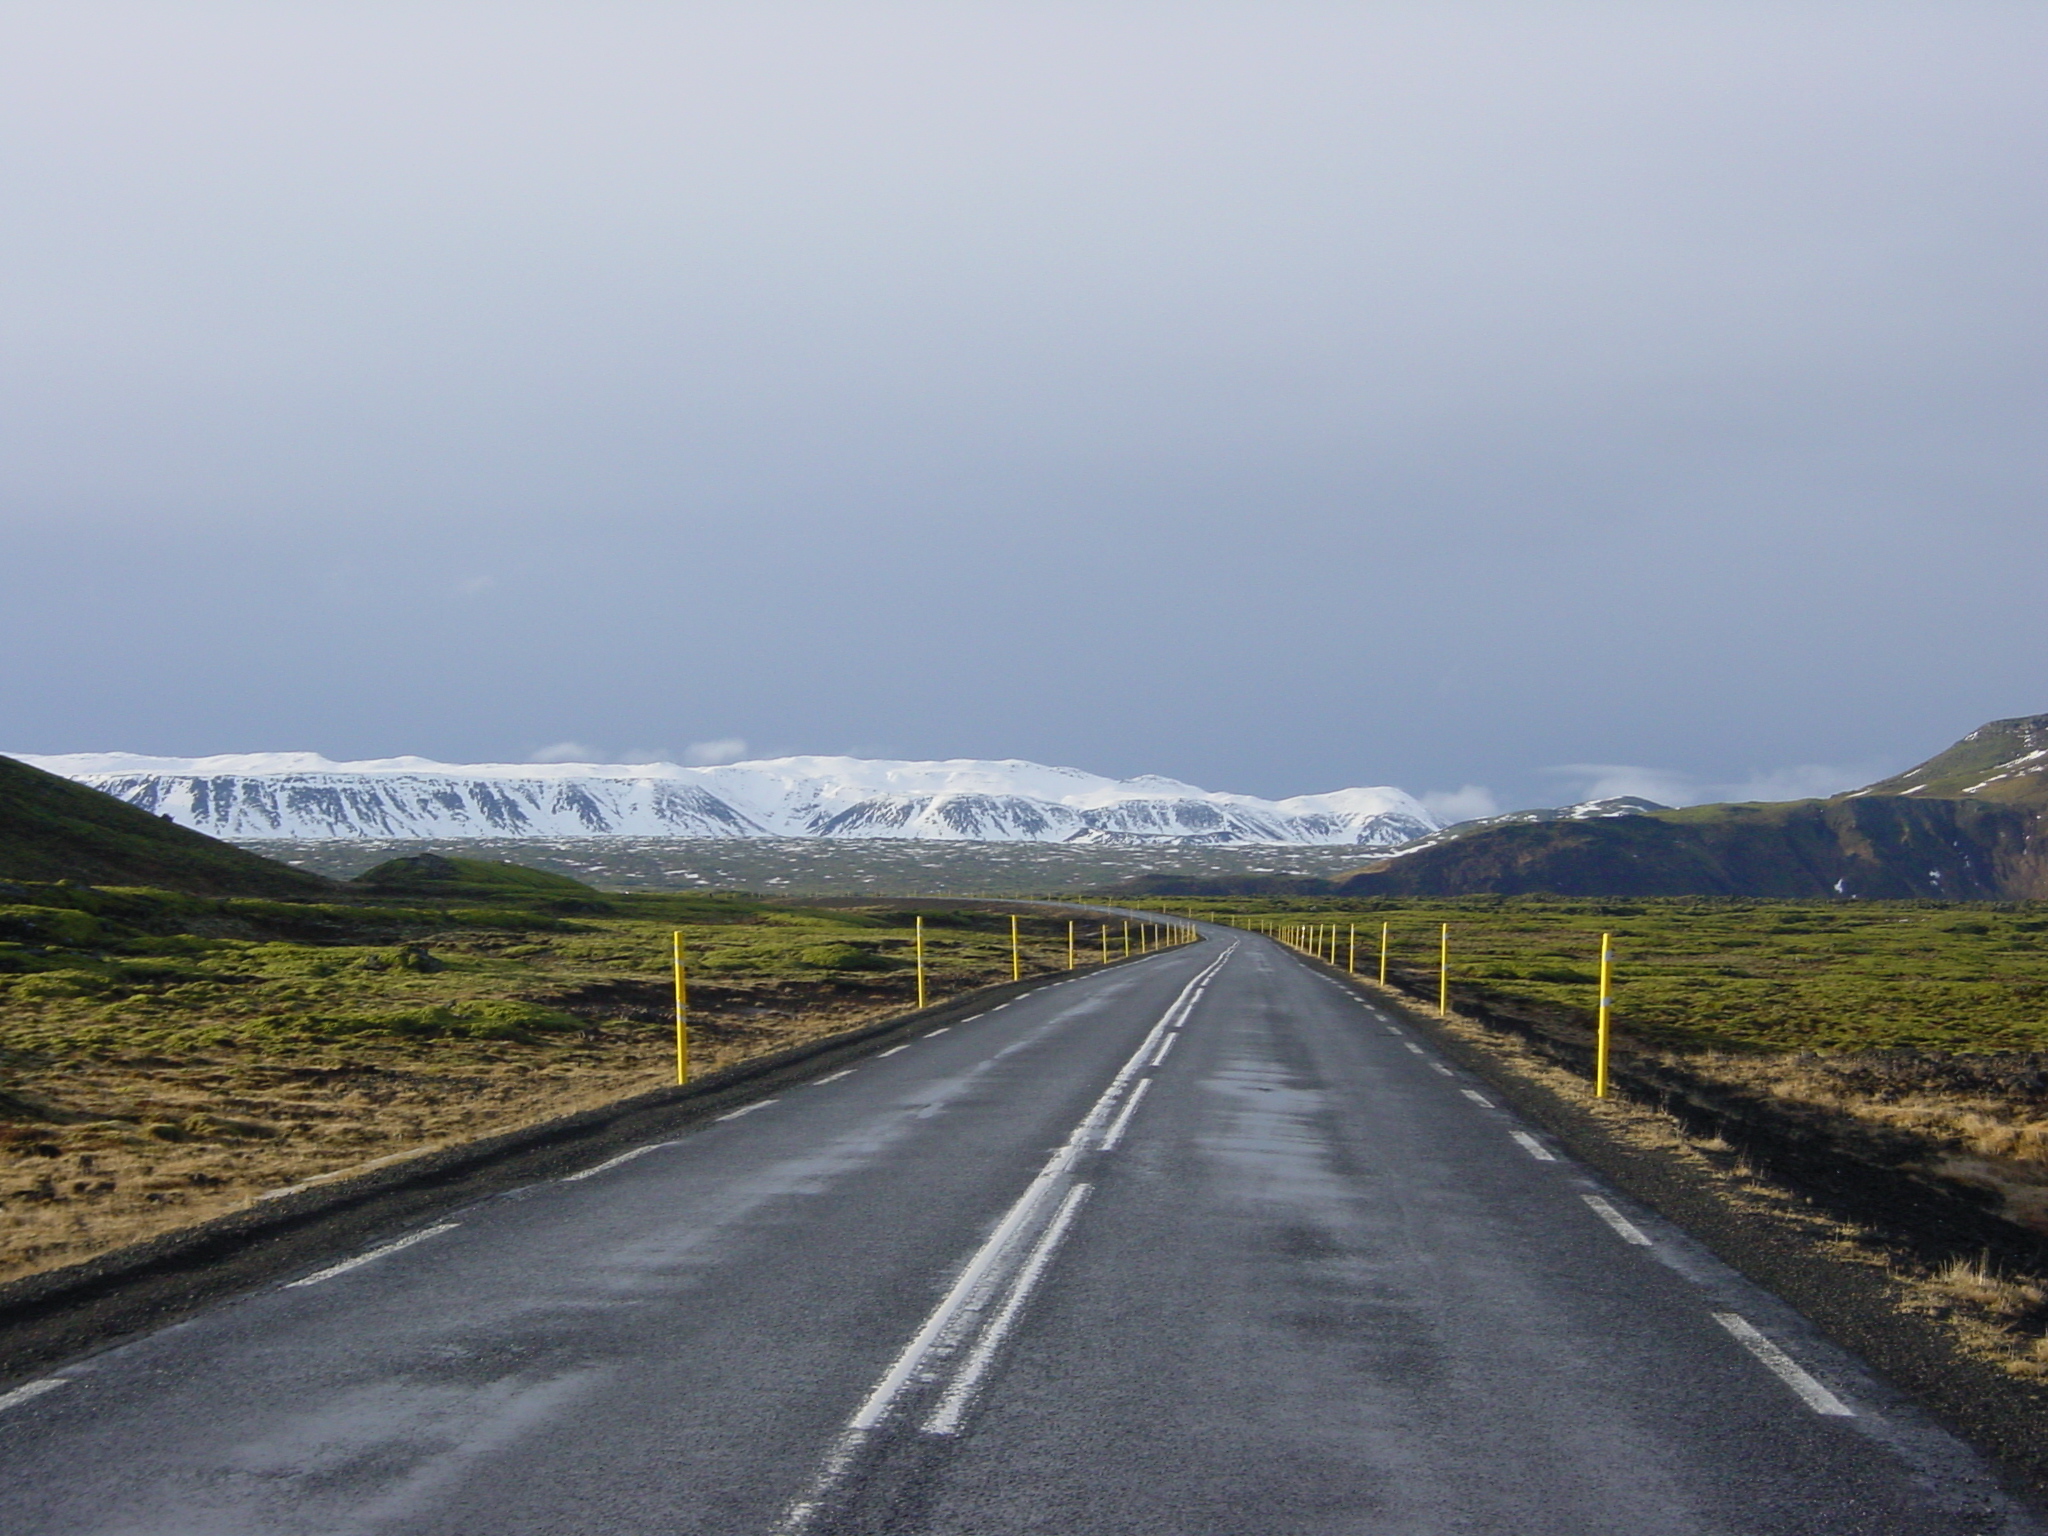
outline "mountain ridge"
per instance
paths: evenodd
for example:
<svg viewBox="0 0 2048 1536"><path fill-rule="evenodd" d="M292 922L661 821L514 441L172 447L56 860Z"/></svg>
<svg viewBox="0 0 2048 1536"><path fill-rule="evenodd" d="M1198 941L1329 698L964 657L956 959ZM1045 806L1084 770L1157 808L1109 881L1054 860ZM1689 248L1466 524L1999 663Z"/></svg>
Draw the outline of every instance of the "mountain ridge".
<svg viewBox="0 0 2048 1536"><path fill-rule="evenodd" d="M810 756L694 768L675 764L445 764L411 756L340 764L309 753L234 754L192 759L102 753L22 756L23 761L84 783L178 824L224 838L325 840L545 836L902 838L977 841L1394 846L1439 830L1442 824L1411 796L1391 786L1357 787L1278 800L1211 791L1153 774L1123 780L1016 759L909 761Z"/></svg>

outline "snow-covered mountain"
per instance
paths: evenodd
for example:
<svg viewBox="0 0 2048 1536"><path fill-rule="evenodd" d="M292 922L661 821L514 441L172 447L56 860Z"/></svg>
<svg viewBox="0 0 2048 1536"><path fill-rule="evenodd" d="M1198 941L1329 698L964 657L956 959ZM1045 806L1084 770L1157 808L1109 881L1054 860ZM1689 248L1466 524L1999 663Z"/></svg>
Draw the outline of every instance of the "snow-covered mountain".
<svg viewBox="0 0 2048 1536"><path fill-rule="evenodd" d="M55 756L14 754L19 760L82 782L209 835L235 840L607 836L700 838L809 837L1113 843L1398 844L1434 831L1442 824L1409 795L1392 787L1354 788L1275 801L1208 791L1155 775L1122 780L1017 760L909 762L833 757L792 757L719 766L552 764L450 765L412 757L337 763L306 752L182 758L100 753Z"/></svg>

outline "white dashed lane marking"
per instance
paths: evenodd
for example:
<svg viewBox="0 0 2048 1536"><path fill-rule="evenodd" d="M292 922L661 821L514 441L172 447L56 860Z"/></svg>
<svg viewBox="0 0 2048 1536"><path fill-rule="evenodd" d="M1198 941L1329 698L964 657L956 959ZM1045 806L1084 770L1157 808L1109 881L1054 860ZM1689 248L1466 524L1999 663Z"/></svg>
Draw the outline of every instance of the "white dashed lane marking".
<svg viewBox="0 0 2048 1536"><path fill-rule="evenodd" d="M909 1048L908 1043L878 1053L876 1059L881 1059L891 1056Z"/></svg>
<svg viewBox="0 0 2048 1536"><path fill-rule="evenodd" d="M1586 1204L1624 1240L1632 1244L1646 1247L1651 1246L1651 1239L1625 1217L1600 1195L1587 1194L1582 1196Z"/></svg>
<svg viewBox="0 0 2048 1536"><path fill-rule="evenodd" d="M1834 1417L1855 1417L1853 1411L1794 1361L1777 1345L1737 1314L1713 1313L1714 1319L1804 1401L1817 1414Z"/></svg>
<svg viewBox="0 0 2048 1536"><path fill-rule="evenodd" d="M811 1086L817 1086L833 1082L853 1073L855 1069L847 1068L816 1080Z"/></svg>
<svg viewBox="0 0 2048 1536"><path fill-rule="evenodd" d="M725 1114L715 1117L716 1121L729 1121L779 1101L771 1098L750 1104Z"/></svg>
<svg viewBox="0 0 2048 1536"><path fill-rule="evenodd" d="M288 1283L285 1288L298 1288L324 1282L376 1260L403 1250L434 1236L456 1228L458 1223L444 1222L366 1252L355 1257Z"/></svg>
<svg viewBox="0 0 2048 1536"><path fill-rule="evenodd" d="M676 1142L670 1141L646 1145L621 1154L590 1168L564 1177L560 1182L579 1182L665 1147L680 1145Z"/></svg>
<svg viewBox="0 0 2048 1536"><path fill-rule="evenodd" d="M1540 1161L1550 1162L1555 1161L1554 1155L1533 1137L1524 1132L1517 1130L1510 1133L1513 1139L1533 1158Z"/></svg>
<svg viewBox="0 0 2048 1536"><path fill-rule="evenodd" d="M20 1405L66 1384L68 1378L52 1377L31 1382L0 1395L0 1412Z"/></svg>
<svg viewBox="0 0 2048 1536"><path fill-rule="evenodd" d="M1484 1108L1492 1108L1490 1101L1476 1091L1468 1088L1460 1090L1464 1096Z"/></svg>

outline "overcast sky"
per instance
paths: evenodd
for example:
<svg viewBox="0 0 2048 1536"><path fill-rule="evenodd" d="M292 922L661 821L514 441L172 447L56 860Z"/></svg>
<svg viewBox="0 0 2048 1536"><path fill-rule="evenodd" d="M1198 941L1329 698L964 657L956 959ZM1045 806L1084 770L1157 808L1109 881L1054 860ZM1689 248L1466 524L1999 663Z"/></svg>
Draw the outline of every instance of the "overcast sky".
<svg viewBox="0 0 2048 1536"><path fill-rule="evenodd" d="M2045 711L2048 7L2031 3L1292 3L604 3L0 3L0 643L0 748L24 751L417 753L457 761L672 755L1010 756L1274 795L1392 782L1467 811L1619 789L1688 798L1829 791L1905 766L1988 718Z"/></svg>

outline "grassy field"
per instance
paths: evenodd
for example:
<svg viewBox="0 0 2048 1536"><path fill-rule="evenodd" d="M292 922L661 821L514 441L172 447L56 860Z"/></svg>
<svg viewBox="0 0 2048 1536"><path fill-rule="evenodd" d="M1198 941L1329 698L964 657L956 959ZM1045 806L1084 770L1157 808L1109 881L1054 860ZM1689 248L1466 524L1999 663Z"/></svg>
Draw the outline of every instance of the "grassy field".
<svg viewBox="0 0 2048 1536"><path fill-rule="evenodd" d="M693 1063L707 1071L914 1006L913 919L923 912L932 1000L1010 977L1009 915L976 905L796 904L730 895L604 895L553 876L323 902L198 898L145 890L12 883L0 888L0 1278L47 1267L247 1203L264 1192L643 1091L672 1080L671 932L683 931L692 975ZM1037 914L1021 920L1026 974L1066 967L1066 920Z"/></svg>
<svg viewBox="0 0 2048 1536"><path fill-rule="evenodd" d="M1600 935L1613 934L1615 1025L1641 1044L1673 1049L1742 1052L1914 1050L1971 1053L2048 1051L2048 903L1996 904L1729 902L1682 899L1605 901L1529 897L1339 902L1327 899L1172 901L1169 906L1221 918L1337 925L1344 945L1357 928L1361 971L1376 971L1381 924L1389 924L1395 965L1434 969L1440 924L1450 923L1452 980L1494 996L1590 1010L1594 1003Z"/></svg>

